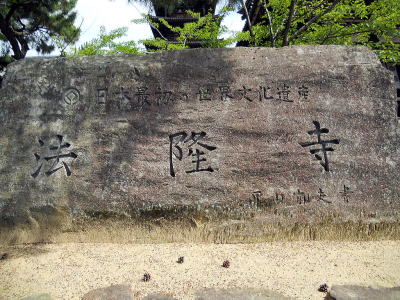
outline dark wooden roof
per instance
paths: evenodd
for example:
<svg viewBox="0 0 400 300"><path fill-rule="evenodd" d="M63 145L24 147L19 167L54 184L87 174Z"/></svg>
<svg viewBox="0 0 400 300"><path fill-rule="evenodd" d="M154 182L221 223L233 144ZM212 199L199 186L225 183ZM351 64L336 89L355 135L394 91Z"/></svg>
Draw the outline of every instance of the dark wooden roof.
<svg viewBox="0 0 400 300"><path fill-rule="evenodd" d="M181 0L179 5L172 1L170 3L163 1L157 3L157 1L153 1L154 9L156 16L149 16L152 21L158 24L158 29L151 27L154 37L165 38L171 43L179 43L176 41L178 34L172 31L160 22L159 18L165 19L171 26L175 27L177 26L182 27L185 23L192 22L196 22L197 20L185 12L189 10L198 13L203 16L210 12L214 14L218 0ZM187 42L187 45L192 48L202 47L200 46L207 41L196 41L192 40ZM147 45L146 48L150 49Z"/></svg>

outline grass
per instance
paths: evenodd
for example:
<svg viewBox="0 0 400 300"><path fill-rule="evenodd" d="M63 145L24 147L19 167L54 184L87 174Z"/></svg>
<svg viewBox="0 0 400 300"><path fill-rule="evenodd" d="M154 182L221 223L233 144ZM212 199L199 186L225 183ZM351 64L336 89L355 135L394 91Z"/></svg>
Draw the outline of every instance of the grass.
<svg viewBox="0 0 400 300"><path fill-rule="evenodd" d="M355 241L396 240L400 239L400 222L389 222L341 221L331 217L320 218L310 223L300 221L296 219L289 219L277 220L261 214L250 217L239 219L208 219L203 216L186 217L177 219L160 218L154 219L141 219L129 217L99 217L69 222L67 227L39 224L33 227L27 227L1 228L1 235L0 244L42 243L89 242L130 243L252 243L274 241L303 241L326 240Z"/></svg>

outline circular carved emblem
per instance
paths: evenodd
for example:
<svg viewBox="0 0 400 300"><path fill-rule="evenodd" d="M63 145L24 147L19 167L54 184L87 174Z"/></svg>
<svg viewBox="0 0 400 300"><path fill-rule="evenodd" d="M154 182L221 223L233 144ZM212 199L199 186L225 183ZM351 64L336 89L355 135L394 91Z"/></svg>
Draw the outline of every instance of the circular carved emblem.
<svg viewBox="0 0 400 300"><path fill-rule="evenodd" d="M69 88L64 92L63 97L64 102L70 105L73 105L80 101L80 94L78 90L74 88Z"/></svg>

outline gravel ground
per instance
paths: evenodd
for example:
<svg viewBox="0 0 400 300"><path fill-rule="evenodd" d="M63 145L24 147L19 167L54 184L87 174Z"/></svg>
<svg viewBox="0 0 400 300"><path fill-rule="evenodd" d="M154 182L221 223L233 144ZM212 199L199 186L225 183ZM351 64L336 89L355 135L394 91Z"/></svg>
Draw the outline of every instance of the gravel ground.
<svg viewBox="0 0 400 300"><path fill-rule="evenodd" d="M323 282L329 285L346 284L389 287L400 286L400 241L346 242L319 241L317 242L281 242L250 244L142 244L80 243L24 245L0 249L0 256L4 253L10 254L4 259L0 260L0 299L16 299L38 293L48 293L56 299L78 299L91 290L116 284L131 284L135 296L139 299L150 293L163 293L181 299L192 299L195 291L204 287L227 288L247 288L268 289L296 299L323 299L325 294L316 291ZM151 280L147 282L141 281L145 272L151 274ZM223 260L230 260L229 268L222 267ZM184 264L177 263L179 256L184 256Z"/></svg>

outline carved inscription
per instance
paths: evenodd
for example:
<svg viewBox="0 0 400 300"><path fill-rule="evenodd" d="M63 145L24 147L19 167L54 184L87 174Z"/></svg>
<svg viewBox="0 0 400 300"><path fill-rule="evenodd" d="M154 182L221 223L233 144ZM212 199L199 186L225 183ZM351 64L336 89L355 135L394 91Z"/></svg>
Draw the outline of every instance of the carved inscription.
<svg viewBox="0 0 400 300"><path fill-rule="evenodd" d="M194 165L193 169L185 171L187 173L204 172L214 172L214 169L210 166L205 167L204 165L207 160L205 157L206 151L214 151L217 147L209 145L201 141L206 137L206 133L202 131L198 133L192 131L189 136L186 132L182 131L169 135L170 147L169 159L170 167L170 175L175 178L174 160L174 156L178 161L182 161L184 157L189 157L193 159L192 162ZM184 150L187 154L185 155Z"/></svg>
<svg viewBox="0 0 400 300"><path fill-rule="evenodd" d="M343 185L343 190L340 191L340 194L345 202L349 202L350 197L353 192L354 191L351 191L349 187L345 185Z"/></svg>
<svg viewBox="0 0 400 300"><path fill-rule="evenodd" d="M254 100L250 93L251 93L252 89L250 88L245 87L247 86L242 86L244 87L238 90L240 96L239 99L242 100L244 99L245 100L252 102Z"/></svg>
<svg viewBox="0 0 400 300"><path fill-rule="evenodd" d="M296 202L299 204L305 204L311 202L311 198L309 193L305 193L299 189L293 194L296 196Z"/></svg>
<svg viewBox="0 0 400 300"><path fill-rule="evenodd" d="M119 91L115 93L117 104L119 110L131 110L132 106L131 105L131 97L129 96L129 92L123 89L125 88L121 87Z"/></svg>
<svg viewBox="0 0 400 300"><path fill-rule="evenodd" d="M286 103L287 102L292 103L296 101L309 101L310 92L308 87L303 84L297 88L298 93L295 88L285 83L276 86L270 85L248 86L244 84L234 89L229 83L219 83L199 86L188 92L180 91L176 91L158 86L145 85L129 87L124 86L109 88L105 86L97 89L97 103L99 112L103 112L107 101L107 111L112 111L116 110L123 111L128 111L145 109L149 107L158 107L172 104L177 101L185 101L189 100L202 102L207 101L242 101L251 103L256 102L270 101ZM71 103L79 100L79 92L74 89L70 89L64 95L64 101Z"/></svg>
<svg viewBox="0 0 400 300"><path fill-rule="evenodd" d="M172 95L174 94L172 92L167 90L162 90L161 88L157 88L159 89L155 92L156 98L156 100L155 101L157 106L164 105L166 105L173 101Z"/></svg>
<svg viewBox="0 0 400 300"><path fill-rule="evenodd" d="M279 190L279 192L275 192L275 196L264 197L262 190L255 190L251 195L249 202L251 207L259 209L262 208L266 208L275 206L279 204L283 204L287 200L286 204L290 205L294 203L300 205L304 205L312 202L332 204L333 202L329 199L330 197L325 193L323 188L318 188L317 192L306 192L298 188L294 193L289 191L286 192ZM343 188L337 191L336 196L340 196L344 202L349 203L350 195L353 193L348 186L344 185Z"/></svg>
<svg viewBox="0 0 400 300"><path fill-rule="evenodd" d="M251 206L254 206L258 208L262 206L262 192L259 190L252 192L252 197Z"/></svg>
<svg viewBox="0 0 400 300"><path fill-rule="evenodd" d="M233 93L232 95L231 87L228 85L220 85L219 87L220 99L223 101L227 101L234 98Z"/></svg>
<svg viewBox="0 0 400 300"><path fill-rule="evenodd" d="M332 203L332 202L327 200L326 197L327 199L327 194L324 192L322 188L319 188L318 192L318 196L317 200L320 201L328 203Z"/></svg>
<svg viewBox="0 0 400 300"><path fill-rule="evenodd" d="M51 145L47 148L44 143L40 138L38 141L41 150L40 154L34 153L37 165L36 170L30 175L34 178L38 177L42 169L42 168L47 170L43 173L47 176L49 176L61 169L64 168L67 176L70 176L72 173L68 165L64 160L69 158L76 159L78 155L73 152L66 153L62 153L64 149L70 148L71 144L67 142L63 143L63 135L57 135L55 141L56 139L56 144ZM52 153L49 155L43 155L43 153ZM43 165L48 165L44 168Z"/></svg>
<svg viewBox="0 0 400 300"><path fill-rule="evenodd" d="M98 103L100 113L104 114L106 112L107 98L108 90L106 89L98 89L97 92L97 105Z"/></svg>
<svg viewBox="0 0 400 300"><path fill-rule="evenodd" d="M63 97L64 102L69 105L73 105L77 104L80 100L80 92L75 88L69 88L64 92Z"/></svg>
<svg viewBox="0 0 400 300"><path fill-rule="evenodd" d="M293 102L293 99L290 99L289 94L291 93L290 86L283 84L283 86L279 88L278 89L278 94L279 100L286 102Z"/></svg>
<svg viewBox="0 0 400 300"><path fill-rule="evenodd" d="M307 87L303 84L303 85L299 87L298 92L299 95L301 99L306 100L308 100L309 92L309 88Z"/></svg>
<svg viewBox="0 0 400 300"><path fill-rule="evenodd" d="M199 89L197 93L199 102L200 101L202 101L206 100L211 101L212 99L212 89L209 87L203 87L199 88Z"/></svg>
<svg viewBox="0 0 400 300"><path fill-rule="evenodd" d="M275 98L272 96L271 87L267 86L260 86L259 89L259 101L267 100L271 100Z"/></svg>
<svg viewBox="0 0 400 300"><path fill-rule="evenodd" d="M142 107L147 105L150 106L149 98L150 94L146 91L148 91L148 88L144 86L140 87L137 87L137 93L135 94L137 102L139 107Z"/></svg>
<svg viewBox="0 0 400 300"><path fill-rule="evenodd" d="M281 193L276 192L275 194L274 203L276 205L277 205L284 202L285 198L285 195Z"/></svg>
<svg viewBox="0 0 400 300"><path fill-rule="evenodd" d="M321 128L319 121L313 121L315 128L314 130L308 131L309 135L318 137L316 142L306 142L298 143L303 147L307 147L316 145L320 145L321 148L310 149L310 153L315 155L316 159L320 161L320 163L324 168L325 172L330 172L327 152L332 152L335 150L327 145L332 144L339 144L339 139L325 140L324 141L320 135L329 133L329 129L325 128ZM322 152L322 155L318 154Z"/></svg>

